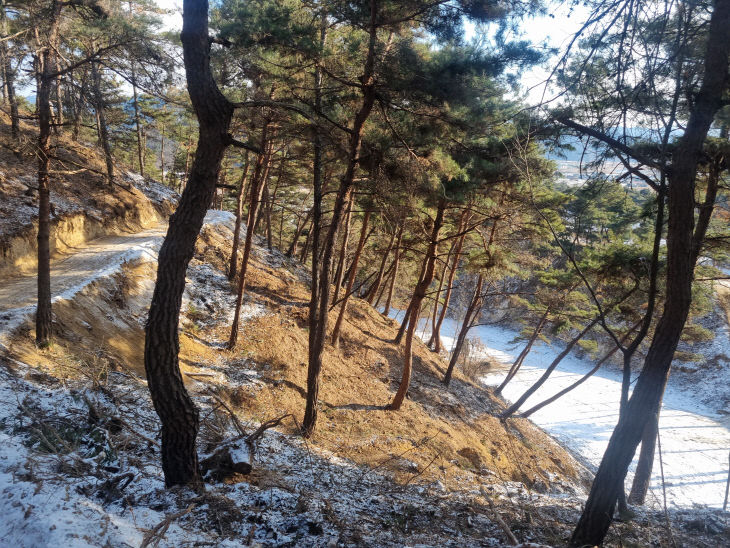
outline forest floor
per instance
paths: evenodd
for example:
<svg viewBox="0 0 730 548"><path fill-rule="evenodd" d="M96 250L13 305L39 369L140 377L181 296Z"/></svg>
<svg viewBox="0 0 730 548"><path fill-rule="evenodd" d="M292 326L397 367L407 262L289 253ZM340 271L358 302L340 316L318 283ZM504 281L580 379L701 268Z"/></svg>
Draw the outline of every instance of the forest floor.
<svg viewBox="0 0 730 548"><path fill-rule="evenodd" d="M158 423L148 396L142 366L143 328L154 276L162 228L88 242L52 266L61 283L54 307L57 341L48 349L37 349L32 341L32 305L23 293L33 287L30 278L7 279L0 299L2 343L0 361L0 537L4 544L16 546L400 546L500 546L510 544L507 529L520 541L539 541L556 547L564 544L579 513L587 477L580 464L528 420L499 421L494 417L504 406L490 391L458 373L449 392L439 382L445 363L418 342L410 397L399 414L384 410L398 383L401 353L390 343L397 325L358 299L352 301L340 350L326 352L319 428L311 443L297 435L306 367L306 272L276 250L256 246L238 351L223 351L235 295L224 274L233 216L211 211L188 276L181 326L181 368L201 414L200 453L204 456L227 444L249 458L253 472L212 479L203 491L164 488L159 462ZM670 529L662 512L643 509L634 521L614 525L607 546L720 546L730 539L727 523L716 511L672 511ZM250 433L264 421L291 413L278 428L267 430L251 449L241 442L240 433Z"/></svg>

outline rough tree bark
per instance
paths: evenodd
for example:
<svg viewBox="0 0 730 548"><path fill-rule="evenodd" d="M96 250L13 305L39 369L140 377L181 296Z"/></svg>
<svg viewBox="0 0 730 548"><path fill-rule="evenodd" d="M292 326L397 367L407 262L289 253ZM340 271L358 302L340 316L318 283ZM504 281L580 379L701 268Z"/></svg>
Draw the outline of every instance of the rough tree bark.
<svg viewBox="0 0 730 548"><path fill-rule="evenodd" d="M368 48L361 83L362 103L356 114L349 138L347 166L336 196L332 217L324 240L321 261L315 260L319 255L318 250L313 253L313 270L316 262L320 262L321 266L317 281L317 290L313 280L313 295L310 304L309 325L310 331L306 405L302 428L303 436L310 437L313 433L316 425L317 413L317 401L319 389L319 378L322 362L322 355L326 341L330 296L331 270L336 231L340 223L345 205L350 199L361 148L363 128L372 110L376 98L375 77L375 57L376 53L378 0L370 0L370 11ZM321 71L319 77L320 84L314 85L318 95L314 100L318 101L316 108L317 113L321 113ZM319 229L314 229L313 246L318 246ZM321 222L321 211L313 213L313 221L317 223ZM325 38L325 27L323 22L321 33L321 43Z"/></svg>
<svg viewBox="0 0 730 548"><path fill-rule="evenodd" d="M438 246L438 236L443 223L446 202L445 198L439 198L436 215L434 221L426 260L424 264L425 270L419 282L416 286L411 302L410 319L405 342L402 377L399 387L388 409L394 411L399 410L404 400L410 385L412 361L412 347L422 302L430 285L433 280Z"/></svg>
<svg viewBox="0 0 730 548"><path fill-rule="evenodd" d="M162 423L162 464L166 486L198 484L200 480L195 444L198 428L198 411L185 389L179 369L178 356L179 349L178 324L187 266L194 253L195 243L203 223L207 208L214 194L223 155L230 141L228 131L234 108L218 89L210 69L210 44L208 30L208 0L184 0L182 40L188 92L199 123L199 139L189 178L176 211L171 217L166 237L159 252L157 278L147 321L144 353L146 373L154 407Z"/></svg>
<svg viewBox="0 0 730 548"><path fill-rule="evenodd" d="M730 0L716 0L710 21L705 57L703 81L690 113L689 119L674 151L669 177L668 194L667 269L664 311L659 321L642 370L623 417L616 426L596 475L584 510L571 538L571 545L578 546L601 544L612 522L616 501L623 486L625 475L648 422L657 413L670 371L672 359L690 308L694 263L693 257L694 195L697 166L707 134L717 112L722 105L722 98L728 82L728 59L730 55Z"/></svg>
<svg viewBox="0 0 730 548"><path fill-rule="evenodd" d="M39 119L38 154L38 176L39 210L37 244L38 262L37 277L36 343L40 345L47 345L52 335L52 317L50 275L50 182L49 178L50 162L50 137L52 128L51 93L57 70L57 54L58 34L62 5L58 0L52 0L46 45L38 55L37 77L38 85L36 105Z"/></svg>

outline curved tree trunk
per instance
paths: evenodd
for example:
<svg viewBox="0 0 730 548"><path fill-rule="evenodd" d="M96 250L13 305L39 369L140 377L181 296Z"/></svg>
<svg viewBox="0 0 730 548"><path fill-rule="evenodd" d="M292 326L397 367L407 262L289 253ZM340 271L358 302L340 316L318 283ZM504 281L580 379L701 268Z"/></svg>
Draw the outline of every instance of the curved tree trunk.
<svg viewBox="0 0 730 548"><path fill-rule="evenodd" d="M531 386L506 410L500 416L501 419L507 418L514 414L525 401L544 384L555 369L559 364L569 353L572 349L600 320L600 316L595 318L576 336L569 342L561 353L555 358L536 382Z"/></svg>
<svg viewBox="0 0 730 548"><path fill-rule="evenodd" d="M611 350L604 355L595 365L593 368L578 380L560 391L554 395L550 397L519 415L523 418L527 418L544 407L556 401L564 395L568 393L582 384L597 372L604 363L619 350L619 346L614 346ZM621 342L623 343L638 326L638 322L622 337Z"/></svg>
<svg viewBox="0 0 730 548"><path fill-rule="evenodd" d="M405 343L402 378L397 392L387 409L395 411L399 410L410 386L412 359L412 346L420 312L422 302L430 285L433 280L438 246L438 235L443 224L443 220L446 203L445 199L441 198L438 204L437 211L433 226L429 247L424 264L424 272L415 289L411 303L410 318Z"/></svg>
<svg viewBox="0 0 730 548"><path fill-rule="evenodd" d="M438 319L434 328L435 337L433 352L440 353L442 345L440 337L440 332L445 318L447 314L453 287L453 283L460 259L462 250L466 235L465 228L468 222L468 212L465 210L462 214L459 226L459 232L464 232L458 239L454 252L454 257L449 274L447 282L447 286L443 304Z"/></svg>
<svg viewBox="0 0 730 548"><path fill-rule="evenodd" d="M220 92L214 81L209 65L208 2L204 0L184 0L182 40L188 91L199 122L199 140L189 179L175 213L171 216L168 231L159 253L157 278L147 321L144 353L146 374L153 403L162 424L162 466L167 486L200 483L195 443L198 427L198 411L185 389L179 369L178 356L179 349L178 324L187 267L194 253L195 243L203 223L207 208L215 192L221 162L229 140L228 131L234 108Z"/></svg>
<svg viewBox="0 0 730 548"><path fill-rule="evenodd" d="M694 235L694 196L697 167L705 139L716 114L722 104L722 98L728 82L728 64L730 53L730 0L716 0L710 20L709 33L706 47L704 78L683 133L673 154L668 187L669 220L667 236L667 268L664 312L658 324L641 373L626 408L626 412L614 430L597 472L584 510L571 538L572 546L601 545L612 521L616 502L629 466L648 423L658 412L670 370L672 360L691 306L694 265L693 246L702 241L705 234Z"/></svg>

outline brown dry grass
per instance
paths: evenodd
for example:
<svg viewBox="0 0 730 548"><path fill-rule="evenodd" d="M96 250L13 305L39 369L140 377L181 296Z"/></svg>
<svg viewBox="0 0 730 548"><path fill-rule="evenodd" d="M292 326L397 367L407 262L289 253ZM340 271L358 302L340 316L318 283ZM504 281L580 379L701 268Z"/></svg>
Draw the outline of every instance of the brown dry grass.
<svg viewBox="0 0 730 548"><path fill-rule="evenodd" d="M494 417L503 407L490 390L472 383L458 370L448 391L440 382L446 363L417 340L414 346L414 370L409 396L399 413L383 409L396 391L401 373L402 349L392 343L398 323L384 317L362 300L352 298L343 327L340 349L326 348L321 381L319 423L311 444L369 468L391 473L398 483L441 481L446 487L463 489L497 481L520 481L529 486L548 485L555 477L573 481L583 476L580 466L557 443L527 420L517 419L504 423ZM243 324L238 347L234 352L221 351L205 341L226 341L229 327L221 324L204 331L182 330L180 360L183 373L206 373L213 366L226 368L245 367L256 369L264 383L261 389L231 387L218 377L185 377L194 394L213 389L246 418L262 421L288 412L299 418L303 414L307 364L307 315L308 287L285 268L274 269L255 257L248 272L248 297L267 305L267 314ZM70 301L54 307L60 334L51 348L40 350L34 346L30 327L13 342L13 353L21 360L60 378L98 375L100 370L115 368L143 377L143 321L154 278L154 265L146 264L127 265L116 280L94 283ZM216 231L205 231L198 244L198 258L223 270L229 243ZM295 435L294 423L283 428ZM337 309L329 314L333 326Z"/></svg>
<svg viewBox="0 0 730 548"><path fill-rule="evenodd" d="M444 484L473 480L479 483L482 474L495 475L499 480L549 484L548 474L572 480L582 475L579 465L545 433L526 420L518 419L504 423L494 417L504 406L489 390L470 381L458 370L449 390L440 383L447 364L417 339L414 346L414 371L408 398L399 413L385 410L397 388L401 373L402 349L392 343L399 324L380 314L363 300L352 298L350 302L339 349L326 347L321 378L319 423L313 439L314 444L356 463L391 471L400 482L441 480ZM247 277L248 295L267 306L269 314L252 320L242 327L237 350L228 356L232 362L249 356L265 381L265 387L252 396L247 389L222 389L230 403L259 420L287 413L302 417L306 387L308 331L307 326L308 287L282 268L276 269L254 259ZM205 234L204 261L222 269L225 259L219 242ZM228 326L220 326L208 335L225 341ZM330 329L334 323L338 309L330 311Z"/></svg>

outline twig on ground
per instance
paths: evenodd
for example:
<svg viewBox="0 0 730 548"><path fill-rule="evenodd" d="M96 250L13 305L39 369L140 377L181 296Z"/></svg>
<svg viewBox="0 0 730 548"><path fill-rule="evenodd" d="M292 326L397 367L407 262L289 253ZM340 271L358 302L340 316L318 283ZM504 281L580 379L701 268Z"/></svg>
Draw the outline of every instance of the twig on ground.
<svg viewBox="0 0 730 548"><path fill-rule="evenodd" d="M245 436L245 429L244 427L233 410L224 402L210 389L208 389L207 392L217 403L227 411L232 421L235 428L240 436Z"/></svg>
<svg viewBox="0 0 730 548"><path fill-rule="evenodd" d="M186 508L185 510L166 516L164 520L158 524L152 529L147 532L144 537L140 548L146 548L150 545L155 548L159 545L172 522L189 513L197 506L193 503Z"/></svg>
<svg viewBox="0 0 730 548"><path fill-rule="evenodd" d="M124 420L119 417L119 423L127 429L131 433L149 443L150 443L159 448L160 446L159 442L142 434L138 432L133 428Z"/></svg>
<svg viewBox="0 0 730 548"><path fill-rule="evenodd" d="M492 516L495 522L503 531L507 537L511 546L516 546L520 543L509 527L504 521L499 514L494 506L490 496L483 487L480 487L480 491L487 502L490 508Z"/></svg>
<svg viewBox="0 0 730 548"><path fill-rule="evenodd" d="M411 482L425 473L430 467L441 455L440 453L436 453L429 463L419 471L410 477L403 485L403 487L408 486Z"/></svg>

